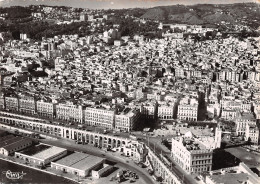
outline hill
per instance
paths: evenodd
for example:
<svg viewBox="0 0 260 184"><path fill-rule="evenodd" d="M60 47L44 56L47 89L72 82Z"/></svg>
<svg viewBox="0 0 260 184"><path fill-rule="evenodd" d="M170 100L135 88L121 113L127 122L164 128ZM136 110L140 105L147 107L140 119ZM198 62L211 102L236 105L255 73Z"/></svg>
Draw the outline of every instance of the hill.
<svg viewBox="0 0 260 184"><path fill-rule="evenodd" d="M169 15L168 20L172 21L173 22L180 23L195 24L203 24L203 20L199 17L198 16L198 15L188 12L188 13L177 14L173 15Z"/></svg>
<svg viewBox="0 0 260 184"><path fill-rule="evenodd" d="M159 8L153 8L151 9L150 9L143 15L140 17L142 18L154 20L158 20L160 21L165 20L165 13L166 13L163 9Z"/></svg>
<svg viewBox="0 0 260 184"><path fill-rule="evenodd" d="M137 11L134 9L125 12L130 15L139 15L138 18L149 19L159 21L166 23L175 23L198 24L202 24L200 25L210 24L214 25L219 24L223 21L232 24L236 24L247 25L255 29L260 26L260 9L257 3L238 3L234 4L217 5L209 4L202 4L186 6L182 5L164 6L155 7L146 9L140 9ZM132 13L130 12L135 11Z"/></svg>

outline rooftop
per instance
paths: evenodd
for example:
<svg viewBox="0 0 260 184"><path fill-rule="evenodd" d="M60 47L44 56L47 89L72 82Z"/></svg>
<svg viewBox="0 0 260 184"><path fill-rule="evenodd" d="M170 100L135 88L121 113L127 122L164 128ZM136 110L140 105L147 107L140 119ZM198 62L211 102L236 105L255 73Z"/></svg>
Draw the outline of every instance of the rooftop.
<svg viewBox="0 0 260 184"><path fill-rule="evenodd" d="M28 143L32 142L32 140L28 138L15 137L14 139L10 140L11 141L7 144L3 146L0 147L2 147L6 150L8 151L13 150L17 148L22 145L24 145Z"/></svg>
<svg viewBox="0 0 260 184"><path fill-rule="evenodd" d="M215 183L224 183L231 184L246 183L244 182L248 181L248 178L249 174L243 173L227 173L223 175L221 173L215 174L210 176Z"/></svg>
<svg viewBox="0 0 260 184"><path fill-rule="evenodd" d="M62 165L73 168L81 170L86 170L90 168L103 161L105 159L98 157L94 156L83 153L76 152L66 157L61 159L54 163L61 165Z"/></svg>
<svg viewBox="0 0 260 184"><path fill-rule="evenodd" d="M65 151L66 151L66 149L58 147L53 146L49 148L37 153L34 155L33 156L33 157L44 160L45 159L47 159L56 155Z"/></svg>
<svg viewBox="0 0 260 184"><path fill-rule="evenodd" d="M20 152L20 153L31 156L43 151L51 147L52 146L44 145L46 144L41 144L36 146L30 147L28 148Z"/></svg>
<svg viewBox="0 0 260 184"><path fill-rule="evenodd" d="M190 130L188 133L187 131L185 135L181 137L177 137L177 139L176 140L183 144L184 147L189 151L196 154L196 153L201 152L207 152L211 150L213 145L214 145L214 138L209 136L199 137L200 138L195 137L195 136Z"/></svg>
<svg viewBox="0 0 260 184"><path fill-rule="evenodd" d="M12 135L8 135L8 136L1 137L0 144L0 148L14 143L22 139L20 138L22 137L16 137Z"/></svg>

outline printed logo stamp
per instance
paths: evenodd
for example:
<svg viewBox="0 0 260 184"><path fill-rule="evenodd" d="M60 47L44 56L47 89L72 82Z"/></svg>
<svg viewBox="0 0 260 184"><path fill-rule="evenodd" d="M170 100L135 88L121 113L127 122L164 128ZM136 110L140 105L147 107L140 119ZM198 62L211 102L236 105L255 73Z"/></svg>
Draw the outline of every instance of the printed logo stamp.
<svg viewBox="0 0 260 184"><path fill-rule="evenodd" d="M14 180L22 179L24 175L25 176L27 174L22 171L23 172L13 172L9 170L7 171L3 171L2 173L6 175L6 178Z"/></svg>

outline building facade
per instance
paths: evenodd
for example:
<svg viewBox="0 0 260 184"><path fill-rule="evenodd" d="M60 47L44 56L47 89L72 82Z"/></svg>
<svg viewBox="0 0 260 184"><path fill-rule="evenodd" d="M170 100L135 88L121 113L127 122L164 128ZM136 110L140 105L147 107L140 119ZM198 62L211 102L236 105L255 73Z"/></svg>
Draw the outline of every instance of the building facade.
<svg viewBox="0 0 260 184"><path fill-rule="evenodd" d="M158 118L163 120L172 119L173 119L173 114L174 106L172 105L158 105Z"/></svg>
<svg viewBox="0 0 260 184"><path fill-rule="evenodd" d="M55 109L56 105L52 103L41 101L37 101L37 111L38 115L45 117L52 118L56 113L55 114Z"/></svg>
<svg viewBox="0 0 260 184"><path fill-rule="evenodd" d="M19 98L19 108L20 112L27 114L29 114L34 115L36 112L36 104L34 98Z"/></svg>
<svg viewBox="0 0 260 184"><path fill-rule="evenodd" d="M183 98L183 100L182 98L178 107L178 116L177 114L178 119L192 121L197 121L198 111L198 101L195 99Z"/></svg>
<svg viewBox="0 0 260 184"><path fill-rule="evenodd" d="M5 106L7 110L14 111L19 111L19 103L18 98L14 97L5 97Z"/></svg>
<svg viewBox="0 0 260 184"><path fill-rule="evenodd" d="M245 133L245 140L246 140L253 144L258 145L259 145L259 129L256 124L257 123L253 123L251 124L246 124Z"/></svg>
<svg viewBox="0 0 260 184"><path fill-rule="evenodd" d="M58 104L56 107L56 118L59 119L73 122L82 123L83 121L83 111L82 106L72 105L74 104L69 103L67 104Z"/></svg>
<svg viewBox="0 0 260 184"><path fill-rule="evenodd" d="M212 157L213 151L210 149L201 149L196 143L191 140L182 138L183 137L179 137L179 139L172 139L172 148L171 155L175 161L179 164L179 166L189 173L200 173L206 171L211 171L212 167Z"/></svg>
<svg viewBox="0 0 260 184"><path fill-rule="evenodd" d="M145 104L140 107L140 111L142 115L146 118L150 119L154 119L157 118L158 107L157 103L152 104L154 103L149 104L151 103L147 104Z"/></svg>
<svg viewBox="0 0 260 184"><path fill-rule="evenodd" d="M137 110L133 109L127 108L120 113L115 115L115 128L121 130L129 132L130 131L134 128L135 128L137 122L140 116L140 114L139 110Z"/></svg>
<svg viewBox="0 0 260 184"><path fill-rule="evenodd" d="M96 126L103 127L110 129L112 129L114 128L115 110L111 110L95 108L90 108L88 107L84 110L85 124L92 126Z"/></svg>

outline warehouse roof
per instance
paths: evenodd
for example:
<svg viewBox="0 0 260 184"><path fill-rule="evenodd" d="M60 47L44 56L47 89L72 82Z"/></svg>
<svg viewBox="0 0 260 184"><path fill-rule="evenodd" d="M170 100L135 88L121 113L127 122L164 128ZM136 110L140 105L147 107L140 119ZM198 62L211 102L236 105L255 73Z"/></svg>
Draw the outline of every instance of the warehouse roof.
<svg viewBox="0 0 260 184"><path fill-rule="evenodd" d="M6 150L8 151L13 150L20 147L22 145L24 145L32 142L32 140L28 138L25 138L17 137L13 139L12 139L8 142L9 141L4 141L9 143L3 146L0 147L2 147Z"/></svg>
<svg viewBox="0 0 260 184"><path fill-rule="evenodd" d="M76 152L62 159L61 159L54 163L57 164L69 167L76 169L82 170L86 170L90 169L94 166L104 161L105 159L98 157L90 155L83 153Z"/></svg>
<svg viewBox="0 0 260 184"><path fill-rule="evenodd" d="M38 159L44 160L52 157L65 151L66 151L66 149L58 147L53 146L40 152L32 156Z"/></svg>

